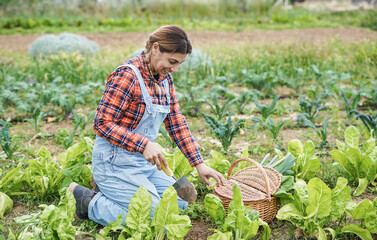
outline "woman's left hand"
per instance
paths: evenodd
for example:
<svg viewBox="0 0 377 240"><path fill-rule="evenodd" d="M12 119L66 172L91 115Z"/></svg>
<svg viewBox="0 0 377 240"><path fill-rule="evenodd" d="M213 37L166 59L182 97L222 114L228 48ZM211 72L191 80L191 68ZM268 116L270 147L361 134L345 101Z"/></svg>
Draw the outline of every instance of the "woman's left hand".
<svg viewBox="0 0 377 240"><path fill-rule="evenodd" d="M225 179L222 174L215 170L207 166L203 163L202 163L195 166L198 173L202 180L210 187L212 187L210 182L209 179L211 177L215 179L219 185L224 185L225 183Z"/></svg>

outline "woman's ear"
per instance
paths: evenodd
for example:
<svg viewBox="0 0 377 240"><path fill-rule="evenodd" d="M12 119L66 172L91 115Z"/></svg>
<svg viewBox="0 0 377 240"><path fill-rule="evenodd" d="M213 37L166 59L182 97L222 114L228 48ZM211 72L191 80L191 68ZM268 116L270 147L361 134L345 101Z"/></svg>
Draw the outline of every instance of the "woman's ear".
<svg viewBox="0 0 377 240"><path fill-rule="evenodd" d="M159 45L156 41L154 44L153 42L152 54L155 55L156 55L159 49Z"/></svg>

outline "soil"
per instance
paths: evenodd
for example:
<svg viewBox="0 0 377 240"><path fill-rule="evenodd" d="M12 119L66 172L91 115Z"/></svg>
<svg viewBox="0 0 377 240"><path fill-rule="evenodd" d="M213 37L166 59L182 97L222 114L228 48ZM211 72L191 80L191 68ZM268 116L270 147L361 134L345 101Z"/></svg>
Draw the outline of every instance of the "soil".
<svg viewBox="0 0 377 240"><path fill-rule="evenodd" d="M337 29L323 28L317 28L315 29L274 30L252 30L239 32L229 31L197 31L189 32L189 34L194 46L204 47L217 45L236 46L242 44L290 44L294 43L307 44L318 44L332 40L339 40L345 42L356 42L366 40L377 40L377 33L367 29L355 28L341 28ZM122 48L122 46L128 46L133 45L142 48L140 44L144 43L148 36L147 32L135 32L131 33L83 33L82 35L96 42L102 48ZM26 51L32 42L44 34L30 34L26 35L0 35L0 52Z"/></svg>

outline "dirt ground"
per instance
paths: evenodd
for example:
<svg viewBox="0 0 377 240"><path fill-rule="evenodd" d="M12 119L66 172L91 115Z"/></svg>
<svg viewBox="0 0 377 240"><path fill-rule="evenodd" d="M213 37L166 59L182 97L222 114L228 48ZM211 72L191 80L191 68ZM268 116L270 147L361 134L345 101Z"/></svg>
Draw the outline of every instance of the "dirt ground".
<svg viewBox="0 0 377 240"><path fill-rule="evenodd" d="M314 29L277 30L257 30L237 32L227 31L198 31L188 32L195 48L199 48L209 46L219 45L236 46L240 44L290 44L294 43L307 44L317 44L336 39L345 42L356 42L366 40L377 40L377 32L366 29L356 28L341 28L337 29L323 28L318 28ZM122 46L133 45L140 47L140 43L144 43L148 36L147 32L134 32L132 33L83 33L82 35L96 42L102 48L122 48ZM30 34L26 35L0 35L0 52L26 51L32 42L44 34Z"/></svg>

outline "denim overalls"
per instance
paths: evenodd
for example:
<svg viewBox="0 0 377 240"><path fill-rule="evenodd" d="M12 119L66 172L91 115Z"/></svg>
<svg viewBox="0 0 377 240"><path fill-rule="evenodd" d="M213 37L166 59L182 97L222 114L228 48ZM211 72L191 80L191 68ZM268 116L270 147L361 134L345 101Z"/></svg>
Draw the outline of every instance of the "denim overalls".
<svg viewBox="0 0 377 240"><path fill-rule="evenodd" d="M156 166L147 161L142 154L128 151L111 143L103 138L96 136L92 157L92 167L93 177L100 190L91 201L89 205L88 214L90 219L102 225L106 226L110 223L115 221L117 216L123 213L123 219L126 217L130 200L142 184L149 192L152 196L152 205L151 220L153 217L155 208L167 187L171 185L175 182L172 178L167 176L163 171L159 171ZM165 118L170 111L170 100L169 85L165 78L164 85L166 91L168 106L153 104L142 77L138 69L133 65L121 65L120 67L126 66L132 69L136 73L146 107L144 114L139 124L132 132L145 136L151 141L154 142L158 136L159 128ZM189 204L178 197L178 206L183 209Z"/></svg>

